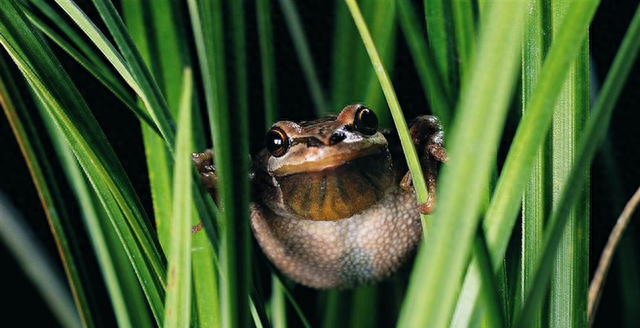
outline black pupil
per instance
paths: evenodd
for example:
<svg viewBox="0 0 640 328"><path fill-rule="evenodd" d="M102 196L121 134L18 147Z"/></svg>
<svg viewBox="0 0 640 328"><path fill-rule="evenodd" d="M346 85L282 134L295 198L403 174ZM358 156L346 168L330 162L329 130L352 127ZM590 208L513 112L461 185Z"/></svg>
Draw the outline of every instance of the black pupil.
<svg viewBox="0 0 640 328"><path fill-rule="evenodd" d="M378 121L376 115L370 109L366 108L361 108L356 116L356 126L359 131L365 134L374 134L377 130L378 125Z"/></svg>
<svg viewBox="0 0 640 328"><path fill-rule="evenodd" d="M284 154L286 150L287 146L287 140L283 133L276 131L272 131L267 132L266 140L266 144L267 148L272 155L276 156L280 156Z"/></svg>

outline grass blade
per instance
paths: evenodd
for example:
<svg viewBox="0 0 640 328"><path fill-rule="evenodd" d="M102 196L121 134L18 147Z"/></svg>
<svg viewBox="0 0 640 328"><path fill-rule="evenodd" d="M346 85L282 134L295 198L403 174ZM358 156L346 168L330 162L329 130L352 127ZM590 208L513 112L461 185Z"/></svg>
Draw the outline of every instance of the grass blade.
<svg viewBox="0 0 640 328"><path fill-rule="evenodd" d="M427 200L428 195L423 175L413 142L409 134L407 124L405 120L394 90L387 72L377 51L374 43L365 21L355 0L345 0L348 6L369 55L371 61L379 80L391 112L396 129L400 137L401 144L412 176L412 180L417 194L418 202L423 203ZM423 217L423 227L425 226Z"/></svg>
<svg viewBox="0 0 640 328"><path fill-rule="evenodd" d="M162 305L165 269L163 260L158 249L158 243L151 232L150 224L135 193L131 184L83 99L48 47L28 23L23 15L16 10L14 1L0 3L0 23L0 42L10 55L38 97L46 106L49 115L46 119L52 119L60 129L94 188L118 233L138 276L157 321L161 322Z"/></svg>
<svg viewBox="0 0 640 328"><path fill-rule="evenodd" d="M411 3L409 0L398 0L397 4L399 12L399 20L413 58L414 63L419 74L424 91L432 111L435 116L439 117L445 131L450 125L451 117L452 97L448 94L439 68L427 46L425 36L420 32L417 18Z"/></svg>
<svg viewBox="0 0 640 328"><path fill-rule="evenodd" d="M116 232L110 224L105 212L101 208L96 196L89 188L89 184L80 167L64 138L51 121L44 121L50 138L53 142L69 182L73 189L75 194L79 201L85 225L89 234L109 294L116 318L119 327L151 327L151 318L148 313L149 309L143 293L137 281L135 273L117 236ZM46 115L45 103L38 106L42 116ZM126 290L126 297L123 296Z"/></svg>
<svg viewBox="0 0 640 328"><path fill-rule="evenodd" d="M140 55L135 47L113 5L107 0L95 0L94 2L116 42L125 56L123 57L95 25L72 0L55 0L58 4L98 48L117 71L141 99L158 129L162 134L168 148L172 150L174 139L174 134L166 103L149 73L143 63Z"/></svg>
<svg viewBox="0 0 640 328"><path fill-rule="evenodd" d="M582 2L571 2L572 8L563 23L555 40L551 45L536 87L526 107L527 108L514 137L483 224L495 271L501 266L519 209L522 196L534 162L536 153L545 138L553 113L552 108L560 92L559 86L564 80L568 72L569 64L580 47L599 1L584 1ZM477 299L479 290L473 282L479 279L476 264L472 263L465 278L461 295L466 299ZM464 322L470 319L472 313L466 312L456 314ZM488 6L488 11L493 10L493 6Z"/></svg>
<svg viewBox="0 0 640 328"><path fill-rule="evenodd" d="M522 2L508 2L490 7L480 31L477 51L472 69L468 73L457 112L458 118L454 121L448 141L451 161L443 168L439 184L441 188L438 203L426 242L419 251L398 325L402 327L443 327L449 324L466 264L470 255L480 213L482 199L487 189L490 173L495 161L495 157L512 90L515 85L520 40L526 5ZM473 161L465 160L473 157Z"/></svg>
<svg viewBox="0 0 640 328"><path fill-rule="evenodd" d="M550 287L549 314L549 327L583 327L587 325L587 301L589 277L589 244L590 204L589 190L590 181L587 167L582 184L572 191L581 195L579 200L575 202L568 216L568 224L561 241L559 250L555 258L554 273ZM551 167L553 180L551 197L552 209L557 206L562 186L567 178L575 159L577 146L589 113L589 49L588 35L571 64L569 75L562 86L562 91L555 105L551 133L552 152L551 157ZM569 9L569 5L560 1L551 1L552 38L557 34L557 30Z"/></svg>
<svg viewBox="0 0 640 328"><path fill-rule="evenodd" d="M315 107L317 117L323 116L330 112L326 102L326 97L318 77L306 36L297 11L295 4L292 0L279 0L280 7L285 18L289 32L291 35L298 58L309 88L310 93Z"/></svg>
<svg viewBox="0 0 640 328"><path fill-rule="evenodd" d="M551 209L549 197L551 178L549 171L548 155L551 151L547 141L537 151L530 179L524 192L522 200L522 254L520 268L520 280L518 288L521 292L517 296L519 304L523 303L524 292L530 285L543 240L543 231L544 219ZM548 30L548 3L540 0L530 1L528 22L525 32L523 43L522 66L522 104L523 112L526 111L526 105L534 92L543 64L543 60L548 47L551 31ZM540 327L542 323L542 312L537 312L531 328Z"/></svg>
<svg viewBox="0 0 640 328"><path fill-rule="evenodd" d="M168 276L165 309L165 319L163 327L168 328L186 327L190 325L191 305L191 281L192 277L191 258L192 196L191 176L192 164L189 156L193 149L191 119L192 79L190 70L186 68L183 79L183 89L180 110L179 124L176 142L176 159L173 186L173 213L170 223L170 235L168 247Z"/></svg>
<svg viewBox="0 0 640 328"><path fill-rule="evenodd" d="M549 220L549 227L545 234L545 241L543 250L532 286L527 292L526 302L523 306L522 310L515 319L515 327L528 323L531 314L540 304L542 298L541 291L550 279L551 268L541 263L549 263L556 253L572 206L580 194L573 192L578 189L584 181L585 174L597 149L604 137L611 118L612 111L622 86L628 75L629 69L634 62L640 47L638 40L640 33L640 14L637 10L631 27L625 36L619 53L607 77L594 107L594 111L585 128L579 144L574 163L566 181L563 185L557 207L553 211Z"/></svg>
<svg viewBox="0 0 640 328"><path fill-rule="evenodd" d="M248 326L251 320L248 289L250 285L249 208L249 190L248 177L249 169L246 155L248 151L246 108L240 105L237 110L229 110L226 91L225 54L223 34L222 5L221 1L200 1L190 0L189 6L203 81L205 98L210 120L213 139L219 199L221 204L225 204L222 210L222 218L219 222L221 234L220 258L221 274L221 310L223 327ZM243 25L242 18L232 16L233 34L242 36L244 32L238 26ZM236 67L237 83L246 83L246 76ZM244 11L236 8L234 15L244 15ZM245 65L244 61L238 60L235 65ZM244 58L240 53L235 53L235 58ZM239 37L235 42L243 42L244 37ZM234 43L234 51L242 47ZM242 8L243 2L236 5Z"/></svg>
<svg viewBox="0 0 640 328"><path fill-rule="evenodd" d="M271 19L271 0L262 0L256 2L256 8L257 24L259 36L262 76L262 81L264 100L265 123L267 130L277 119L277 94L276 87L277 83L275 71L275 59L273 39L273 29Z"/></svg>
<svg viewBox="0 0 640 328"><path fill-rule="evenodd" d="M60 257L83 327L94 327L90 301L84 289L81 276L84 270L78 256L74 251L76 249L69 225L66 220L67 214L56 183L53 172L47 161L40 161L46 156L40 143L36 136L32 121L25 110L26 106L20 100L19 92L12 77L6 73L9 72L3 56L0 60L0 103L15 135L33 180L55 241ZM0 41L4 46L5 18L0 15ZM7 10L6 14L13 14ZM22 123L23 119L26 125Z"/></svg>
<svg viewBox="0 0 640 328"><path fill-rule="evenodd" d="M603 251L596 271L589 288L588 319L588 326L592 328L595 317L595 312L597 309L603 289L605 280L609 270L614 253L618 246L624 232L627 227L631 217L640 201L640 188L638 188L623 210L623 212L618 219Z"/></svg>
<svg viewBox="0 0 640 328"><path fill-rule="evenodd" d="M464 82L464 77L471 68L475 44L475 31L472 2L468 0L451 1L453 20L453 24L455 32L455 40L457 44L457 50L459 65L460 81Z"/></svg>
<svg viewBox="0 0 640 328"><path fill-rule="evenodd" d="M434 56L444 82L443 86L449 95L455 96L458 95L459 81L455 44L456 44L452 13L451 2L446 0L424 0L425 14L428 38L431 50Z"/></svg>
<svg viewBox="0 0 640 328"><path fill-rule="evenodd" d="M66 285L60 277L56 269L47 256L43 246L39 244L37 238L33 235L24 221L10 205L4 195L0 194L0 218L2 218L0 228L0 238L14 255L27 275L33 282L61 324L66 327L75 328L82 328L82 323Z"/></svg>

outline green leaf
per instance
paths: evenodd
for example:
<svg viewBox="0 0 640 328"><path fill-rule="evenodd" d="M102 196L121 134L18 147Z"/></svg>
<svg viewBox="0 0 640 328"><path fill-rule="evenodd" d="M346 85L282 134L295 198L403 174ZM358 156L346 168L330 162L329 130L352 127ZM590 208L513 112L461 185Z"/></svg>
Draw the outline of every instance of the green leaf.
<svg viewBox="0 0 640 328"><path fill-rule="evenodd" d="M165 306L165 319L163 327L168 328L186 327L190 325L191 305L191 281L192 277L191 258L192 196L191 175L192 165L190 155L193 146L191 120L192 79L190 70L186 68L183 78L183 87L176 143L176 158L173 185L173 212L170 223L170 236L168 246L168 259L167 292Z"/></svg>
<svg viewBox="0 0 640 328"><path fill-rule="evenodd" d="M25 111L26 107L22 101L17 86L9 73L4 57L0 57L0 103L15 135L24 157L37 191L55 241L68 282L70 286L78 313L73 315L73 319L67 314L61 312L66 306L63 300L55 312L61 319L74 325L75 317L80 316L83 327L94 327L93 317L90 308L96 306L85 292L82 281L85 270L77 252L77 248L74 241L65 206L60 194L53 171L46 160L46 155L39 140L29 114ZM4 47L5 19L0 12L0 42ZM17 16L17 13L7 10L4 14ZM27 243L27 239L20 239ZM54 303L49 306L58 306ZM39 276L38 281L43 278Z"/></svg>
<svg viewBox="0 0 640 328"><path fill-rule="evenodd" d="M543 263L551 263L556 255L572 208L581 195L581 193L574 192L584 186L584 180L590 164L596 151L604 138L610 121L613 108L640 48L640 10L637 10L631 26L624 39L619 52L606 79L600 94L595 104L592 116L588 121L579 142L572 167L565 181L562 185L558 202L549 219L548 230L545 231L545 240L542 254L539 259L535 277L531 287L526 292L526 301L523 305L521 313L517 313L514 326L519 327L529 322L531 314L539 307L543 296L541 292L549 281L552 267Z"/></svg>
<svg viewBox="0 0 640 328"><path fill-rule="evenodd" d="M293 41L294 46L314 104L316 115L319 117L331 112L326 103L326 97L319 80L304 30L294 2L291 0L279 0L279 3Z"/></svg>
<svg viewBox="0 0 640 328"><path fill-rule="evenodd" d="M465 82L464 77L471 68L475 44L475 29L474 22L472 1L468 0L451 1L453 20L453 24L455 32L455 40L457 44L457 50L459 65L460 81Z"/></svg>
<svg viewBox="0 0 640 328"><path fill-rule="evenodd" d="M439 118L445 131L450 126L452 106L452 98L449 94L439 69L431 52L427 46L425 36L420 32L417 18L410 0L397 0L399 15L399 19L406 39L423 88L433 114Z"/></svg>
<svg viewBox="0 0 640 328"><path fill-rule="evenodd" d="M82 324L73 302L72 298L66 285L59 275L54 264L50 261L44 248L29 229L27 224L9 204L7 199L0 192L0 216L2 220L0 227L0 238L14 255L27 276L32 280L58 320L64 327L81 328Z"/></svg>
<svg viewBox="0 0 640 328"><path fill-rule="evenodd" d="M51 51L22 15L16 9L14 1L0 2L0 42L10 55L41 102L45 103L49 118L58 126L96 192L112 223L115 227L145 292L157 322L161 322L164 285L165 266L150 224L135 193L133 188L101 130L78 91L64 71Z"/></svg>
<svg viewBox="0 0 640 328"><path fill-rule="evenodd" d="M458 96L459 84L458 68L456 54L456 43L451 2L446 0L424 0L425 15L429 44L444 82L443 87L449 95Z"/></svg>
<svg viewBox="0 0 640 328"><path fill-rule="evenodd" d="M572 8L564 20L559 34L551 45L543 66L537 85L526 106L525 112L519 125L499 178L492 200L484 220L483 225L495 271L501 266L520 206L523 193L531 172L537 151L544 141L553 113L553 106L560 92L560 87L568 72L569 64L581 45L598 3L597 1L583 1L579 2L571 2ZM460 299L477 299L479 290L477 264L472 262L464 281ZM466 311L462 313L456 312L457 319L463 322L469 322L472 312ZM489 13L496 6L488 6Z"/></svg>
<svg viewBox="0 0 640 328"><path fill-rule="evenodd" d="M480 30L475 58L463 89L457 112L448 140L450 161L442 168L438 205L425 243L419 251L398 325L402 327L443 327L449 324L472 247L480 215L482 198L487 189L491 170L495 164L495 158L503 125L516 77L521 34L526 6L521 2L507 2L490 7Z"/></svg>

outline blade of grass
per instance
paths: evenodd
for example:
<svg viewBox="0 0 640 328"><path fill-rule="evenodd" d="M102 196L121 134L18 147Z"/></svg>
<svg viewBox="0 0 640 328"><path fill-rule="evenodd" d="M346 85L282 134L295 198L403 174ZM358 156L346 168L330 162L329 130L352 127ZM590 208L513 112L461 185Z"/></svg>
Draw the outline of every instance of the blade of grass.
<svg viewBox="0 0 640 328"><path fill-rule="evenodd" d="M200 1L190 0L189 6L203 82L206 103L212 129L219 198L221 204L225 204L222 211L222 218L219 222L221 234L220 259L221 277L221 310L223 327L248 326L251 321L248 302L248 289L250 285L249 251L249 215L248 164L246 155L248 151L246 108L230 111L228 106L226 84L222 11L221 1ZM232 15L234 34L240 36L236 42L244 42L244 32L238 29L238 25L243 25L241 18ZM241 76L238 70L236 82L246 80L246 76ZM243 11L238 10L233 15L244 15ZM246 65L241 61L237 61L235 65ZM236 53L235 58L244 57ZM234 50L241 48L236 44ZM241 7L244 3L236 4Z"/></svg>
<svg viewBox="0 0 640 328"><path fill-rule="evenodd" d="M459 85L457 60L455 50L455 33L453 25L453 17L452 13L451 2L446 0L424 0L424 7L428 38L431 50L434 56L444 82L444 88L451 97L457 97Z"/></svg>
<svg viewBox="0 0 640 328"><path fill-rule="evenodd" d="M46 158L44 151L38 139L32 137L36 135L31 119L26 112L18 113L18 109L24 110L26 107L21 100L19 92L5 62L4 57L0 57L0 103L9 122L30 172L32 179L37 191L55 241L57 248L77 309L83 327L95 327L91 310L91 305L82 283L82 262L78 262L78 254L74 253L75 245L69 226L66 220L67 214L62 200L51 168L46 161L38 160ZM4 18L0 15L0 32L4 33ZM0 34L0 39L4 37Z"/></svg>
<svg viewBox="0 0 640 328"><path fill-rule="evenodd" d="M192 164L190 160L190 154L193 147L191 120L192 79L190 69L185 69L183 77L183 86L180 107L179 123L176 142L176 158L173 185L173 213L169 224L170 236L168 246L168 271L167 290L165 306L165 319L163 327L168 328L186 327L190 325L191 305L191 282L192 276L191 257L192 197L191 174Z"/></svg>
<svg viewBox="0 0 640 328"><path fill-rule="evenodd" d="M1 220L0 229L0 238L13 254L25 273L32 281L60 323L64 327L79 328L83 326L71 296L70 292L46 254L46 251L29 229L23 218L9 204L4 195L0 192L0 216Z"/></svg>
<svg viewBox="0 0 640 328"><path fill-rule="evenodd" d="M640 202L640 188L638 188L625 207L608 239L607 243L603 251L596 271L589 288L588 317L588 326L592 328L594 321L596 312L603 289L605 280L613 258L613 255L621 239L623 234L626 229L635 209Z"/></svg>
<svg viewBox="0 0 640 328"><path fill-rule="evenodd" d="M273 29L271 19L271 0L263 0L256 3L256 11L261 60L264 111L265 115L265 128L268 129L277 119L277 86L275 70L275 59L273 39ZM277 277L272 274L271 284L272 288L269 311L271 323L274 328L287 328L286 304L282 285Z"/></svg>
<svg viewBox="0 0 640 328"><path fill-rule="evenodd" d="M615 60L598 97L591 117L587 123L579 144L574 163L568 177L562 187L557 207L553 211L549 220L549 229L545 231L545 241L542 255L539 259L535 277L531 287L527 292L527 297L521 313L517 313L514 327L518 327L528 322L532 312L536 310L542 298L542 291L548 282L552 268L542 263L549 263L556 254L565 226L568 220L568 214L580 194L575 192L584 182L585 174L598 147L602 141L606 133L614 106L623 85L634 62L640 47L639 37L640 33L640 10L637 10L631 25L627 32Z"/></svg>
<svg viewBox="0 0 640 328"><path fill-rule="evenodd" d="M273 39L273 29L271 19L271 0L262 0L256 2L256 8L257 24L259 36L259 42L261 59L262 79L265 119L266 128L268 129L277 119L277 93L276 89L277 83L275 71L275 57Z"/></svg>
<svg viewBox="0 0 640 328"><path fill-rule="evenodd" d="M350 322L349 327L375 327L378 318L376 309L379 295L377 286L367 286L365 287L360 287L353 292L353 298Z"/></svg>
<svg viewBox="0 0 640 328"><path fill-rule="evenodd" d="M391 112L396 129L398 132L407 163L411 172L413 184L416 192L419 203L424 203L428 196L426 186L421 168L413 142L409 134L407 125L388 74L383 65L365 21L355 0L346 0L347 4L369 55L371 61L379 80ZM423 227L427 227L426 226L423 215Z"/></svg>
<svg viewBox="0 0 640 328"><path fill-rule="evenodd" d="M589 190L590 181L587 167L582 184L572 191L581 195L568 214L568 223L560 243L559 251L556 255L549 295L549 327L585 327L587 323L587 303L589 276L589 244L590 204ZM575 160L577 144L582 134L589 112L589 51L588 34L582 46L571 64L569 75L562 86L562 90L555 107L551 133L552 152L551 157L551 173L553 178L551 198L552 209L558 204L561 189ZM558 33L557 29L566 15L569 5L560 1L551 1L552 38ZM552 262L543 262L548 265Z"/></svg>
<svg viewBox="0 0 640 328"><path fill-rule="evenodd" d="M452 101L444 82L436 62L427 46L424 35L420 32L417 18L413 6L409 0L398 0L397 4L399 12L399 19L410 51L424 90L425 95L432 111L435 116L439 117L445 131L450 126Z"/></svg>
<svg viewBox="0 0 640 328"><path fill-rule="evenodd" d="M357 83L354 83L355 73L357 65L355 64L359 57L358 53L365 50L362 47L356 46L354 41L358 38L357 31L353 25L351 16L347 7L343 0L335 0L335 14L332 59L331 90L332 104L334 109L342 108L352 101L354 96Z"/></svg>
<svg viewBox="0 0 640 328"><path fill-rule="evenodd" d="M373 40L375 40L382 62L386 63L387 73L392 74L395 55L396 27L396 6L394 1L369 1L369 10L364 15L372 24L368 26L370 30ZM380 126L385 127L391 125L389 111L384 109L383 93L375 71L370 65L366 57L359 62L360 66L364 66L362 72L367 76L361 80L365 82L358 91L357 89L355 94L361 94L358 99L363 99L365 104L371 107L377 114Z"/></svg>
<svg viewBox="0 0 640 328"><path fill-rule="evenodd" d="M280 7L285 18L289 32L291 35L296 52L302 69L309 88L310 93L315 107L317 117L323 116L330 112L326 102L326 98L317 74L311 52L309 48L306 35L294 2L291 0L279 0Z"/></svg>
<svg viewBox="0 0 640 328"><path fill-rule="evenodd" d="M514 137L483 224L495 271L500 267L517 217L526 183L530 177L536 153L546 136L553 112L553 106L560 92L559 86L564 81L572 59L579 49L599 1L572 2L572 8L563 22L555 41L551 45L536 87L526 107L525 112ZM461 294L461 299L477 299L479 290L477 264L473 260L467 273ZM464 323L471 319L472 311L456 312L457 319ZM488 10L494 10L490 4Z"/></svg>
<svg viewBox="0 0 640 328"><path fill-rule="evenodd" d="M108 223L109 219L101 208L96 196L89 188L89 184L64 138L51 121L45 120L45 125L64 169L68 180L78 200L83 215L83 219L99 263L119 327L151 327L151 319L148 306L131 265L113 227ZM46 115L45 103L38 106L42 115ZM126 290L126 297L123 296Z"/></svg>
<svg viewBox="0 0 640 328"><path fill-rule="evenodd" d="M518 300L519 304L523 303L524 292L530 285L543 240L543 233L544 219L550 211L550 185L552 176L550 175L549 162L550 147L549 142L545 142L537 151L531 175L522 199L522 228L520 276ZM548 31L548 18L549 3L539 0L530 1L528 22L525 32L523 43L522 64L522 109L524 114L527 108L525 108L535 89L543 66L543 60L548 47L551 31ZM538 310L532 323L532 328L542 327L542 313Z"/></svg>
<svg viewBox="0 0 640 328"><path fill-rule="evenodd" d="M491 6L481 27L475 59L463 89L457 112L458 119L454 121L448 141L451 161L443 168L439 184L441 188L438 203L426 242L419 251L398 325L402 327L443 327L449 324L458 294L462 277L470 255L479 219L483 197L487 189L491 170L494 166L498 144L516 77L520 41L526 7L524 2L501 2L499 6Z"/></svg>
<svg viewBox="0 0 640 328"><path fill-rule="evenodd" d="M453 22L459 66L460 81L464 82L464 77L471 68L475 44L475 32L472 1L468 0L451 1Z"/></svg>
<svg viewBox="0 0 640 328"><path fill-rule="evenodd" d="M174 139L173 124L168 114L167 106L155 82L142 62L141 56L135 47L122 22L110 1L95 0L94 2L107 27L109 28L116 43L124 55L122 56L96 26L72 0L56 0L56 2L98 48L117 71L142 100L149 114L162 134L168 148L172 150Z"/></svg>
<svg viewBox="0 0 640 328"><path fill-rule="evenodd" d="M78 91L64 72L49 48L28 23L23 15L17 11L14 1L0 2L0 42L19 68L40 100L46 104L49 116L45 119L52 119L61 130L90 181L115 227L140 280L157 321L161 322L163 286L165 271L163 260L158 250L157 241L151 234L152 229L132 186L107 141Z"/></svg>

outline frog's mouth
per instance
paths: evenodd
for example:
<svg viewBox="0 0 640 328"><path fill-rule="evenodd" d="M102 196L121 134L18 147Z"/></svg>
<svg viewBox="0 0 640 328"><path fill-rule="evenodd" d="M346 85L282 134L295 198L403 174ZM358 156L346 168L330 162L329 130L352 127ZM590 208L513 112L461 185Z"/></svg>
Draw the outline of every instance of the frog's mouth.
<svg viewBox="0 0 640 328"><path fill-rule="evenodd" d="M307 173L317 172L334 169L354 160L368 156L379 154L387 149L387 144L386 143L373 143L361 144L357 146L352 144L351 145L345 144L339 146L312 148L306 148L299 150L304 152L304 156L295 157L295 152L291 158L299 158L299 160L289 158L285 163L280 165L273 163L271 173L275 176L280 177L300 173Z"/></svg>

